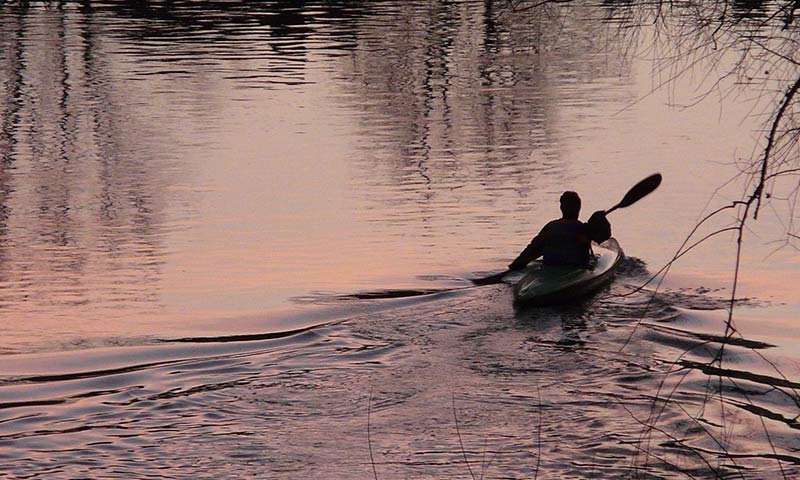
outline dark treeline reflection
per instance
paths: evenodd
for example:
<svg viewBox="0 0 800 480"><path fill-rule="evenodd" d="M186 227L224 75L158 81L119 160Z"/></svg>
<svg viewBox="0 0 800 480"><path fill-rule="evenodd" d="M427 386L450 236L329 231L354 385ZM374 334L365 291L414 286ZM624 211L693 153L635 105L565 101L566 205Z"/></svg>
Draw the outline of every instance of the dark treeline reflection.
<svg viewBox="0 0 800 480"><path fill-rule="evenodd" d="M393 2L327 1L203 2L173 1L83 2L0 2L0 307L72 315L61 307L98 308L105 314L116 315L128 308L159 308L160 286L169 253L164 239L191 220L193 208L173 185L191 183L192 159L186 157L185 143L195 148L198 136L186 135L187 128L214 133L213 115L224 105L247 97L246 93L325 88L339 107L356 110L360 154L354 158L356 194L397 205L397 215L372 219L383 222L421 221L445 214L436 203L458 204L460 196L472 198L464 212L503 202L536 203L536 177L542 173L568 175L557 145L569 131L559 127L559 116L603 97L613 101L625 62L603 35L599 19L606 7L581 7L581 12L547 10L528 15L508 14L506 2ZM511 206L495 215L524 211Z"/></svg>
<svg viewBox="0 0 800 480"><path fill-rule="evenodd" d="M497 216L524 213L547 194L537 191L543 174L571 177L569 160L562 157L561 145L563 138L580 134L578 126L564 123L572 115L582 116L588 105L600 101L618 102L627 91L618 87L626 82L626 63L599 18L606 8L590 4L524 13L510 12L508 2L398 2L382 9L376 17L360 23L353 53L339 64L347 82L344 87L354 108L360 109L365 152L358 184L378 184L395 192L378 200L408 206L407 214L374 221L395 222L453 218L452 212L439 207L457 204L471 217L481 210L483 228L493 228Z"/></svg>
<svg viewBox="0 0 800 480"><path fill-rule="evenodd" d="M67 14L51 8L5 8L0 16L0 86L0 116L3 125L0 134L0 203L0 306L6 310L49 311L54 316L69 315L69 307L85 308L88 304L112 311L122 304L153 302L161 248L158 238L161 206L158 191L158 161L147 154L132 156L132 151L146 151L147 145L137 144L135 137L143 131L117 98L108 62L104 57L100 29L82 13Z"/></svg>
<svg viewBox="0 0 800 480"><path fill-rule="evenodd" d="M257 88L302 84L308 47L314 35L306 2L0 2L0 254L0 307L7 313L39 313L51 317L79 315L98 319L154 311L159 301L159 284L166 255L163 238L190 219L191 210L167 216L168 203L182 200L168 187L186 181L187 162L179 156L182 131L164 121L181 122L185 116L204 117L203 91L216 88L215 77L223 76ZM165 95L185 102L187 111L154 113L147 105L155 88L137 86L153 78L175 84L187 80L190 95ZM354 37L346 27L348 3L333 2L317 15L331 19L325 38ZM53 327L33 324L32 329Z"/></svg>

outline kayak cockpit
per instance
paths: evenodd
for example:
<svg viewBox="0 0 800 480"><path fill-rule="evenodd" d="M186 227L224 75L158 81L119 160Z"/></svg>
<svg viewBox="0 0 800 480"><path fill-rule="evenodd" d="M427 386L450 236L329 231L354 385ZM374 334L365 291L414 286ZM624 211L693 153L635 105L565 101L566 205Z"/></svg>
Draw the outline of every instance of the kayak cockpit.
<svg viewBox="0 0 800 480"><path fill-rule="evenodd" d="M530 305L539 306L544 305L563 304L588 294L603 286L613 278L614 269L624 255L616 239L612 238L602 244L593 244L593 259L587 267L573 266L554 266L546 265L539 261L533 263L524 270L523 277L514 285L514 301L516 305Z"/></svg>

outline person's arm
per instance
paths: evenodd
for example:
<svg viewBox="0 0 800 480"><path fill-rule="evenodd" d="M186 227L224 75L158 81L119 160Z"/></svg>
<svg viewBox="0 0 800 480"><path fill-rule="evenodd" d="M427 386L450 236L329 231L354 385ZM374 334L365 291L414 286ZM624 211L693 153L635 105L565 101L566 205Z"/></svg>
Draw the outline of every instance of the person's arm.
<svg viewBox="0 0 800 480"><path fill-rule="evenodd" d="M523 269L532 261L543 255L543 248L546 225L540 233L533 238L529 244L508 267L511 270L519 270Z"/></svg>

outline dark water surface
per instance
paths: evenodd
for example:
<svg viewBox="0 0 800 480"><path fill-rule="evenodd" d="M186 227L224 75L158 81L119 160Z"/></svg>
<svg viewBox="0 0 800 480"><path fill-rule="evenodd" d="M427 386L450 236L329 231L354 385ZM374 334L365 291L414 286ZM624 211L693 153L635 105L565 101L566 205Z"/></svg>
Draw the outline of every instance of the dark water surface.
<svg viewBox="0 0 800 480"><path fill-rule="evenodd" d="M782 215L765 216L748 234L736 321L741 334L724 347L723 362L713 363L724 334L734 249L732 236L700 248L675 266L658 292L629 293L668 261L704 210L738 196L738 182L711 194L737 171L730 163L750 154L759 140L752 102L712 97L695 109L668 107L695 86L679 82L653 95L650 57L630 55L633 46L604 21L613 6L575 3L526 13L508 11L504 2L235 2L0 3L0 478L375 478L550 478L791 478L799 474L800 353L798 257L788 249L775 251L769 237ZM580 191L587 211L610 207L635 182L656 170L666 178L658 193L610 218L627 257L612 287L578 305L515 311L508 285L472 287L468 278L506 266L543 222L557 216L557 195L566 188ZM375 293L439 293L383 299Z"/></svg>

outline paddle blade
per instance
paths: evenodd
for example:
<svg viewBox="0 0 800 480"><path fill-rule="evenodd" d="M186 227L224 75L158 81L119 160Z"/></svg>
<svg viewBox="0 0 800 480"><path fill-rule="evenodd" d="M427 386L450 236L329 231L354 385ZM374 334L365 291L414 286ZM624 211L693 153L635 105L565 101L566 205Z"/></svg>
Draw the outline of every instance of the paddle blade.
<svg viewBox="0 0 800 480"><path fill-rule="evenodd" d="M624 208L629 206L651 193L661 184L662 178L661 174L656 173L640 181L630 189L619 203L607 211L608 213L618 208Z"/></svg>

